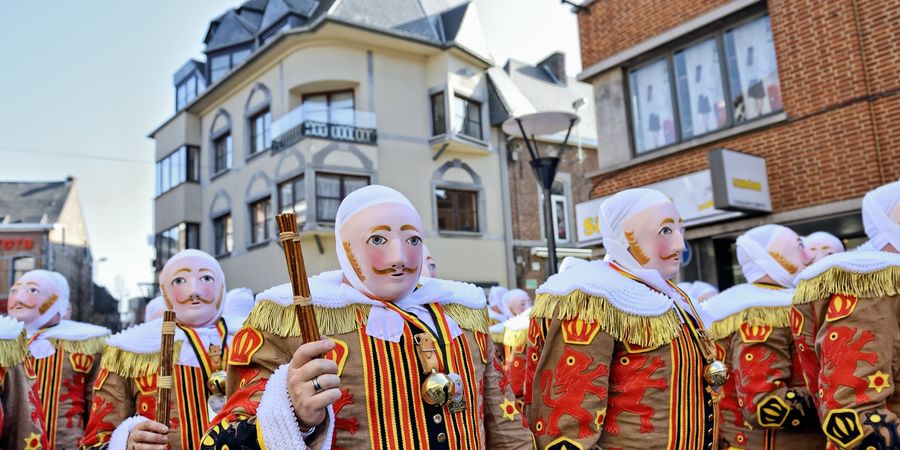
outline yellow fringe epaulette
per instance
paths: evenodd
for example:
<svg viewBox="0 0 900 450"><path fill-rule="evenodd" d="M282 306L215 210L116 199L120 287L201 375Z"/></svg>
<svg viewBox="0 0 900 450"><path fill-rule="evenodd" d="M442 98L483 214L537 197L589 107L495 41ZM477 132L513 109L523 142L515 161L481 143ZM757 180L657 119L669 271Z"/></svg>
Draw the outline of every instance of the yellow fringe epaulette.
<svg viewBox="0 0 900 450"><path fill-rule="evenodd" d="M55 348L60 349L68 353L77 353L91 355L102 353L107 346L106 342L109 336L100 336L83 340L71 340L53 339L51 342Z"/></svg>
<svg viewBox="0 0 900 450"><path fill-rule="evenodd" d="M546 294L538 295L530 317L537 317L562 320L579 319L587 323L598 322L602 330L617 340L645 347L657 347L672 342L680 331L680 321L673 308L659 316L649 317L630 314L618 309L605 298L590 295L581 291L574 291L565 296Z"/></svg>
<svg viewBox="0 0 900 450"><path fill-rule="evenodd" d="M528 329L525 328L520 330L506 330L503 337L503 344L510 347L520 347L526 344L527 338Z"/></svg>
<svg viewBox="0 0 900 450"><path fill-rule="evenodd" d="M7 368L15 366L22 363L27 355L27 346L24 331L17 338L0 340L0 368Z"/></svg>
<svg viewBox="0 0 900 450"><path fill-rule="evenodd" d="M791 307L777 306L779 307L751 307L717 321L712 324L707 331L710 337L716 340L727 338L737 331L744 322L748 322L750 326L766 325L776 328L781 328L790 326L790 313Z"/></svg>
<svg viewBox="0 0 900 450"><path fill-rule="evenodd" d="M116 347L109 346L104 350L101 362L101 367L119 375L125 378L134 378L151 375L158 372L161 355L159 351L150 353L136 353ZM174 347L173 357L176 361L183 345L183 341L176 341Z"/></svg>
<svg viewBox="0 0 900 450"><path fill-rule="evenodd" d="M493 342L496 344L503 344L505 336L505 332L500 332L496 333L491 333L491 337Z"/></svg>
<svg viewBox="0 0 900 450"><path fill-rule="evenodd" d="M290 305L285 306L271 301L261 300L254 307L244 324L257 330L281 337L299 337L301 333L294 306ZM364 321L368 316L371 306L355 304L338 308L329 308L314 306L316 318L320 333L327 336L333 336L355 331L358 327L356 311L360 311Z"/></svg>
<svg viewBox="0 0 900 450"><path fill-rule="evenodd" d="M484 333L488 333L489 325L489 315L486 308L476 309L470 308L459 304L449 303L443 306L444 311L459 324L461 328L476 332Z"/></svg>
<svg viewBox="0 0 900 450"><path fill-rule="evenodd" d="M813 278L801 281L795 290L793 300L794 305L804 304L827 298L834 294L843 293L849 294L862 298L874 298L894 296L900 294L900 266L890 266L880 270L868 273L856 273L836 266L830 268L821 274Z"/></svg>

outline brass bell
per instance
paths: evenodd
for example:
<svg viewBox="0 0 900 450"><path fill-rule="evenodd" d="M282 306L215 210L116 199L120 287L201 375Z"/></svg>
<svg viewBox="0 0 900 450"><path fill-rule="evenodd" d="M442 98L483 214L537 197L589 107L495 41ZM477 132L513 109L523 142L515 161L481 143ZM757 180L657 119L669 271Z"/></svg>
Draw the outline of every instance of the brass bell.
<svg viewBox="0 0 900 450"><path fill-rule="evenodd" d="M432 370L431 374L426 378L422 385L422 395L425 402L431 405L443 405L453 398L455 391L455 383L446 375Z"/></svg>
<svg viewBox="0 0 900 450"><path fill-rule="evenodd" d="M728 378L728 367L722 362L718 360L714 360L705 367L704 372L704 378L706 382L715 387L719 387L725 384L725 383Z"/></svg>
<svg viewBox="0 0 900 450"><path fill-rule="evenodd" d="M226 382L226 372L221 370L212 373L209 377L207 384L207 388L211 395L224 395L226 390L225 384Z"/></svg>

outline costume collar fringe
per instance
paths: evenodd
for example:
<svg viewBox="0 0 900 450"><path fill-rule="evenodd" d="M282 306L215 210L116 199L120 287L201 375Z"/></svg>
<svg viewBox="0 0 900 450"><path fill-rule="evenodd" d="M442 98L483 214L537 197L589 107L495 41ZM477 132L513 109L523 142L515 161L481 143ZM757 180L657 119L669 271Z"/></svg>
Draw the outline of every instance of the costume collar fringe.
<svg viewBox="0 0 900 450"><path fill-rule="evenodd" d="M260 331L272 334L281 337L296 337L301 335L299 323L296 314L296 308L292 305L283 305L274 301L264 300L257 300L256 304L246 320L245 325ZM367 317L372 305L355 304L337 308L329 308L313 305L320 333L324 335L331 336L342 334L354 331L358 328L356 311L360 311L363 318Z"/></svg>
<svg viewBox="0 0 900 450"><path fill-rule="evenodd" d="M766 325L776 328L781 328L790 326L790 314L791 306L785 307L751 307L729 316L723 319L713 322L708 331L710 337L716 340L727 338L739 329L741 325L745 322L752 326L761 325Z"/></svg>
<svg viewBox="0 0 900 450"><path fill-rule="evenodd" d="M796 305L804 304L827 298L834 294L841 293L851 294L860 298L875 298L895 296L900 295L900 266L890 266L873 272L865 273L852 272L840 267L836 266L828 269L821 274L811 279L802 280L795 291L793 302Z"/></svg>
<svg viewBox="0 0 900 450"><path fill-rule="evenodd" d="M27 354L27 348L24 331L20 331L19 336L9 339L4 339L0 340L0 368L7 368L15 366L23 362Z"/></svg>
<svg viewBox="0 0 900 450"><path fill-rule="evenodd" d="M581 291L574 291L566 295L539 294L531 313L531 317L563 320L578 319L588 323L598 322L602 330L617 340L645 347L657 347L671 342L677 336L681 323L675 309L671 308L656 316L646 316L629 313L618 308L606 298L594 296ZM584 265L566 272L571 273Z"/></svg>
<svg viewBox="0 0 900 450"><path fill-rule="evenodd" d="M158 370L161 357L161 353L159 351L148 353L137 353L129 351L116 347L110 346L104 351L101 363L101 367L119 375L125 378L133 378L155 374ZM173 361L179 357L184 341L176 341L173 354Z"/></svg>

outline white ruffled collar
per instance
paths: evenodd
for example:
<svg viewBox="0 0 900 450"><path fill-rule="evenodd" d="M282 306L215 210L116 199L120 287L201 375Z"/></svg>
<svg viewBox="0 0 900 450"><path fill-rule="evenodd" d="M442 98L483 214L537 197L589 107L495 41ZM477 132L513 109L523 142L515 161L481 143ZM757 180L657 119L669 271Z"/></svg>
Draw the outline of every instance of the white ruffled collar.
<svg viewBox="0 0 900 450"><path fill-rule="evenodd" d="M529 307L528 309L504 322L504 329L512 331L519 331L528 328L529 324L529 320L531 311L534 307Z"/></svg>
<svg viewBox="0 0 900 450"><path fill-rule="evenodd" d="M5 340L16 339L20 337L24 328L24 324L13 318L8 316L0 316L0 340Z"/></svg>
<svg viewBox="0 0 900 450"><path fill-rule="evenodd" d="M675 304L672 298L624 275L612 268L608 262L601 260L596 260L588 263L574 267L563 273L557 274L551 277L541 286L536 290L537 294L546 294L560 296L566 296L575 291L580 291L592 296L604 298L618 309L626 313L646 317L658 317L673 308Z"/></svg>
<svg viewBox="0 0 900 450"><path fill-rule="evenodd" d="M49 340L81 341L99 337L107 336L111 333L107 328L90 324L68 320L62 320L60 323L51 327L26 333L29 340L29 351L34 358L39 359L45 358L54 354L56 350Z"/></svg>
<svg viewBox="0 0 900 450"><path fill-rule="evenodd" d="M162 318L157 318L152 321L133 326L110 337L107 342L108 346L118 348L132 353L145 354L159 353L161 345ZM191 328L197 333L201 340L207 347L212 344L221 345L221 338L215 324L211 327ZM185 366L200 367L200 363L190 345L183 344L181 350L177 364ZM230 344L233 336L239 330L243 323L244 317L223 315L228 332L226 343ZM187 336L181 328L176 327L175 336L175 342L187 342Z"/></svg>
<svg viewBox="0 0 900 450"><path fill-rule="evenodd" d="M343 282L343 273L339 270L321 273L308 279L309 283L312 303L319 307L336 309L356 304L368 305L372 306L367 319L367 335L392 342L398 342L405 328L405 321L400 314L384 306L382 302L370 298L359 291ZM473 309L482 309L486 307L486 301L483 290L472 284L431 278L420 278L419 287L406 297L393 303L402 309L409 310L432 303L461 305ZM289 282L268 289L257 295L256 301L271 301L283 306L290 306L294 300ZM463 332L452 318L446 317L453 338Z"/></svg>
<svg viewBox="0 0 900 450"><path fill-rule="evenodd" d="M878 271L893 266L900 266L900 254L878 251L869 251L859 250L833 254L826 257L820 260L808 267L798 275L798 280L808 280L817 277L832 268L837 267L850 272L857 273L869 273Z"/></svg>
<svg viewBox="0 0 900 450"><path fill-rule="evenodd" d="M793 289L787 288L771 288L745 283L730 288L698 304L698 312L701 316L708 317L709 324L719 321L752 307L788 307L792 306Z"/></svg>

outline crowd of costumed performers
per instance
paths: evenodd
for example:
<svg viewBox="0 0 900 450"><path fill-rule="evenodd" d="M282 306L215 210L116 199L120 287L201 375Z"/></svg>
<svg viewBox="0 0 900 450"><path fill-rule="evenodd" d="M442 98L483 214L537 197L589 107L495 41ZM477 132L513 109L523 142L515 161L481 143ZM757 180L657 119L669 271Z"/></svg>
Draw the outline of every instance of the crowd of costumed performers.
<svg viewBox="0 0 900 450"><path fill-rule="evenodd" d="M900 370L900 180L877 188L863 197L862 218L868 242L850 251L840 239L822 231L803 236L783 225L756 226L736 238L735 247L744 283L723 290L702 281L676 283L685 246L683 219L669 197L650 189L626 189L607 198L596 213L606 255L594 261L566 257L558 271L533 292L496 286L487 292L471 284L438 278L438 263L425 246L422 217L402 193L375 184L351 192L340 204L334 226L339 269L307 277L297 233L279 225L282 244L287 262L289 282L254 294L244 287L227 291L223 269L214 257L198 250L182 250L164 263L159 276L159 296L147 304L143 323L113 335L105 328L70 320L69 282L57 272L34 269L15 280L8 297L9 316L0 316L0 448L82 450L370 449L715 450L900 449L900 395L894 396Z"/></svg>

